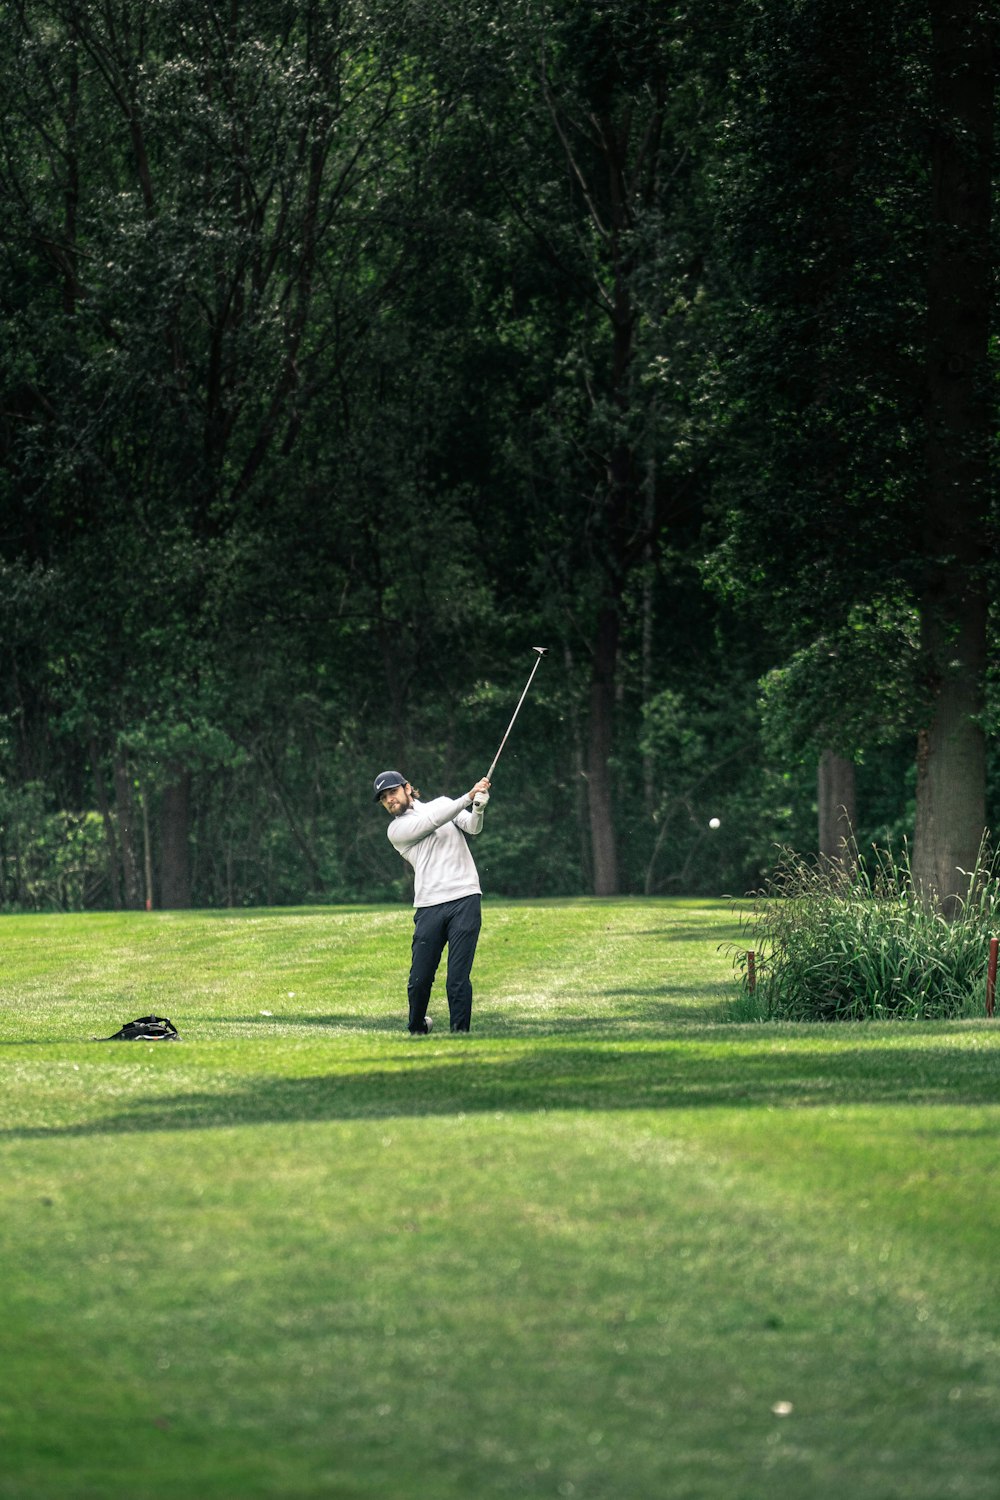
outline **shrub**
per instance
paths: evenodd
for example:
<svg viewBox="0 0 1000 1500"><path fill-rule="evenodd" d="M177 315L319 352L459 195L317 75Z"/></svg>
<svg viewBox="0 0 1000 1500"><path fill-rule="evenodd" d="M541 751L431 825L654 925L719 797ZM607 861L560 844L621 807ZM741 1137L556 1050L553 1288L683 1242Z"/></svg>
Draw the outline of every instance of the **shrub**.
<svg viewBox="0 0 1000 1500"><path fill-rule="evenodd" d="M740 913L744 941L735 953L734 966L741 974L745 995L736 1008L737 1019L837 1020L952 1017L982 1011L990 939L1000 927L1000 877L996 857L984 848L957 914L948 919L915 887L907 847L899 861L889 851L877 849L842 865L783 850L765 889L756 896L751 911ZM757 985L750 993L747 953L754 952Z"/></svg>
<svg viewBox="0 0 1000 1500"><path fill-rule="evenodd" d="M0 780L0 911L83 910L105 890L107 880L105 838L101 818L96 812L84 813L50 809L44 786L36 781L14 788Z"/></svg>

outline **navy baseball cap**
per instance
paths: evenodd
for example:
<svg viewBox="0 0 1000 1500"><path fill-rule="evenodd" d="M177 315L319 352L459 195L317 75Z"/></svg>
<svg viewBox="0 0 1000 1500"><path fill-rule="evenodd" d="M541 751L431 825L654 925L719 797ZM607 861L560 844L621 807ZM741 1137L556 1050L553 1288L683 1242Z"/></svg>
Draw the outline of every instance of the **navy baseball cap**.
<svg viewBox="0 0 1000 1500"><path fill-rule="evenodd" d="M373 801L378 802L384 792L390 789L406 786L406 778L396 771L386 771L379 774L374 780L374 794Z"/></svg>

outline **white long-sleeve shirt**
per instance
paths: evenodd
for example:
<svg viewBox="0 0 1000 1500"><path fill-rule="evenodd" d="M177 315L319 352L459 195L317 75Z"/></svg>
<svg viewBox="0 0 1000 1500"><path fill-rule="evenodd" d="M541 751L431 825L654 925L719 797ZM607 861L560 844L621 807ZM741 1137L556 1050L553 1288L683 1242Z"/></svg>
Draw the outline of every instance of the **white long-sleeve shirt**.
<svg viewBox="0 0 1000 1500"><path fill-rule="evenodd" d="M390 842L414 869L414 907L436 905L481 892L478 874L465 834L476 836L483 828L483 811L472 809L470 795L458 799L438 798L426 803L414 799L412 807L390 821L387 832Z"/></svg>

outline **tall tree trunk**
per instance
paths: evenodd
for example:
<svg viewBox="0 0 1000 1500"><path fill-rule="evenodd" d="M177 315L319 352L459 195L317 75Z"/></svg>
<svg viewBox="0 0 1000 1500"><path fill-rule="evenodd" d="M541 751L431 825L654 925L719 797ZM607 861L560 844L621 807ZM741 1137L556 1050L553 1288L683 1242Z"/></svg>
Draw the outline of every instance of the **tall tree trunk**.
<svg viewBox="0 0 1000 1500"><path fill-rule="evenodd" d="M579 835L580 870L583 882L587 885L592 885L591 843L588 833L588 796L586 767L587 761L583 732L575 694L569 694L569 721L573 754L572 759L573 781L573 808ZM569 643L563 643L563 662L566 679L571 682L575 680L576 664L574 655Z"/></svg>
<svg viewBox="0 0 1000 1500"><path fill-rule="evenodd" d="M122 903L118 849L111 809L102 773L96 735L90 734L88 742L88 748L96 798L104 829L107 855L107 862L110 898L113 909L121 911Z"/></svg>
<svg viewBox="0 0 1000 1500"><path fill-rule="evenodd" d="M914 874L919 886L951 913L968 881L960 872L973 869L985 829L985 742L980 720L984 704L987 606L985 564L989 448L994 430L988 351L992 311L991 190L995 96L993 24L980 0L934 0L931 6L935 129L932 171L933 196L928 269L928 341L926 414L925 579L921 601L922 643L930 696L928 715L918 741Z"/></svg>
<svg viewBox="0 0 1000 1500"><path fill-rule="evenodd" d="M144 904L142 896L137 853L137 837L138 829L135 816L135 802L132 778L125 758L121 755L115 759L114 775L118 830L124 895L124 904L127 909L141 909Z"/></svg>
<svg viewBox="0 0 1000 1500"><path fill-rule="evenodd" d="M828 749L821 753L818 770L818 846L821 859L844 866L853 862L853 832L856 822L856 781L854 763Z"/></svg>
<svg viewBox="0 0 1000 1500"><path fill-rule="evenodd" d="M630 281L635 267L635 216L656 199L658 155L663 122L663 99L657 91L649 93L650 113L645 127L633 135L633 112L627 107L618 117L605 101L589 115L588 144L597 148L593 162L580 153L576 128L553 88L544 52L539 81L575 187L581 189L597 251L592 267L599 298L611 330L611 353L606 390L621 426L605 456L604 492L592 538L601 578L602 598L594 633L586 767L594 895L618 895L619 869L610 760L616 719L618 654L623 600L630 567L644 555L642 488L637 476L636 457L628 432L633 408L630 376L638 317Z"/></svg>
<svg viewBox="0 0 1000 1500"><path fill-rule="evenodd" d="M614 823L610 758L612 750L616 695L616 665L619 635L619 615L612 603L603 606L598 622L590 690L589 733L587 779L593 865L593 892L597 897L618 894L618 862Z"/></svg>
<svg viewBox="0 0 1000 1500"><path fill-rule="evenodd" d="M160 822L160 905L166 909L181 909L191 907L190 841L190 801L191 773L177 766L172 782L163 789Z"/></svg>
<svg viewBox="0 0 1000 1500"><path fill-rule="evenodd" d="M655 621L654 554L653 540L655 523L656 463L654 457L648 460L644 497L644 527L648 538L644 548L641 599L642 619L641 642L641 701L645 706L653 696L654 668L654 625ZM643 795L644 813L648 824L652 824L657 805L656 770L655 756L647 748L642 758ZM654 423L658 412L655 399L652 404Z"/></svg>
<svg viewBox="0 0 1000 1500"><path fill-rule="evenodd" d="M138 796L141 809L143 841L144 877L144 904L147 911L152 911L154 898L153 863L152 845L147 788L141 784L138 788Z"/></svg>

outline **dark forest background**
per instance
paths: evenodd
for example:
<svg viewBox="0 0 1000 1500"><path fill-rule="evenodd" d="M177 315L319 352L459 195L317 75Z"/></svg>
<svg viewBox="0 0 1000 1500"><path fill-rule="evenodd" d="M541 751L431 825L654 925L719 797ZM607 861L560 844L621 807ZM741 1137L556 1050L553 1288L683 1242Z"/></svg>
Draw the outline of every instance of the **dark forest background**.
<svg viewBox="0 0 1000 1500"><path fill-rule="evenodd" d="M995 638L997 385L995 173L997 20L979 0L724 0L700 5L624 0L8 0L0 16L0 310L0 906L8 909L252 905L398 898L407 885L370 794L376 772L398 767L428 795L463 792L487 768L531 668L536 643L550 647L498 770L480 869L492 895L740 894L761 883L779 843L838 857L849 821L860 843L913 841L918 875L946 895L997 814Z"/></svg>

